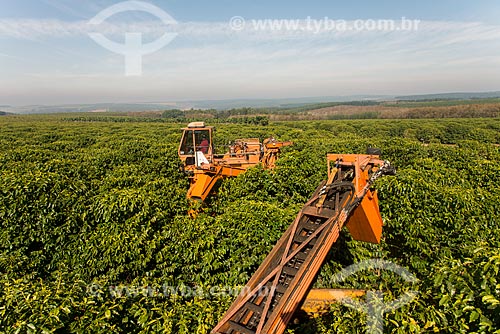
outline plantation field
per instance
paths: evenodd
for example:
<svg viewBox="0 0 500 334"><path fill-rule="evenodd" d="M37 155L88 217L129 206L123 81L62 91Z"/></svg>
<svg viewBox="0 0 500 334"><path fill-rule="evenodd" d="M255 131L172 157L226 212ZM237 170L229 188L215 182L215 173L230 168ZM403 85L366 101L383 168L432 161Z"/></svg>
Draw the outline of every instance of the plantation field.
<svg viewBox="0 0 500 334"><path fill-rule="evenodd" d="M183 123L147 122L136 119L118 123L111 117L80 120L63 116L1 116L0 124L0 332L10 333L209 333L236 296L213 292L244 285L321 181L326 178L326 153L365 153L367 146L380 147L384 157L397 167L397 175L377 180L381 212L385 223L382 244L374 245L353 241L345 230L331 252L314 287L383 290L387 302L410 290L419 291L414 301L384 316L384 333L500 333L500 119L366 120L272 122L267 125L217 124L216 145L224 145L237 138L274 136L280 140L292 140L296 144L285 149L274 172L254 168L236 178L224 181L195 220L186 215L190 205L185 197L189 181L179 171L177 148ZM364 333L365 315L341 304L333 304L328 314L289 325L288 333ZM393 273L373 270L360 273L342 283L332 284L331 278L340 269L369 258L381 258L406 268L419 279L417 283L409 284ZM171 288L200 293L169 293Z"/></svg>

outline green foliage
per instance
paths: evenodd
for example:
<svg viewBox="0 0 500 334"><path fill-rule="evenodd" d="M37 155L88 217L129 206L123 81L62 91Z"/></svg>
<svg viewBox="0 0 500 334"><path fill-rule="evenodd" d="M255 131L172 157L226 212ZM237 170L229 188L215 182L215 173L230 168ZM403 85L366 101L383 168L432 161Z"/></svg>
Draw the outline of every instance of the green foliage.
<svg viewBox="0 0 500 334"><path fill-rule="evenodd" d="M371 289L382 290L388 302L411 289L419 292L417 300L385 316L385 331L392 333L500 333L500 252L500 234L498 226L500 207L500 148L500 120L359 120L270 123L221 124L217 127L216 144L225 145L232 139L254 137L264 139L272 135L281 140L293 140L295 145L285 149L275 170L269 171L256 167L237 177L223 181L200 215L193 219L187 216L189 205L185 197L188 181L180 172L177 151L181 125L160 118L153 122L131 117L106 117L82 119L34 116L30 117L5 117L0 120L0 327L5 333L152 333L209 333L234 298L220 294L166 294L166 287L182 287L182 291L207 290L244 285L326 174L325 154L329 152L363 153L368 146L381 147L384 157L398 167L398 176L382 178L377 184L381 212L385 222L383 241L379 246L354 241L345 230L318 276L315 287ZM363 314L335 303L328 314L290 326L287 333L363 333L366 320ZM406 268L420 280L411 286L392 273L365 271L337 285L331 283L331 277L343 267L372 257L381 257ZM218 115L242 120L259 118L251 108Z"/></svg>
<svg viewBox="0 0 500 334"><path fill-rule="evenodd" d="M172 110L167 110L162 113L162 118L175 119L183 119L185 116L184 112L182 110L174 109Z"/></svg>

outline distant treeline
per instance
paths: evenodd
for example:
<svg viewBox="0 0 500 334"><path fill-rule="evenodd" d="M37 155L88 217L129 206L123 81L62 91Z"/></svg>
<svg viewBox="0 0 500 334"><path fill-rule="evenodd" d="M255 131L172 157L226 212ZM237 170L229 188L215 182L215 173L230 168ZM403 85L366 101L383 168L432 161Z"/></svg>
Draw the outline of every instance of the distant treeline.
<svg viewBox="0 0 500 334"><path fill-rule="evenodd" d="M281 113L286 114L290 114L304 112L312 110L338 106L376 106L381 104L381 102L368 100L361 101L339 102L311 104L297 106L289 105L285 105L278 109Z"/></svg>
<svg viewBox="0 0 500 334"><path fill-rule="evenodd" d="M122 116L114 115L116 116L98 116L91 115L87 116L83 116L67 117L62 118L63 121L74 122L113 122L118 123L141 122L148 122L155 123L168 122L168 120L163 119L159 118L147 117L132 117L124 115Z"/></svg>
<svg viewBox="0 0 500 334"><path fill-rule="evenodd" d="M331 120L335 120L356 119L378 119L379 117L379 113L377 112L360 112L362 113L350 114L344 114L330 115L326 118Z"/></svg>
<svg viewBox="0 0 500 334"><path fill-rule="evenodd" d="M174 109L156 112L133 112L92 114L86 113L75 115L68 115L64 120L69 121L93 122L171 122L188 123L192 121L205 120L210 123L221 124L229 123L236 124L261 125L266 126L271 121L329 120L372 119L410 119L433 118L493 118L500 117L500 100L490 99L483 100L469 100L457 101L443 100L419 102L397 101L384 102L372 101L363 101L324 103L295 106L290 105L280 108L237 108L224 110L208 109L210 110L196 109L184 110Z"/></svg>
<svg viewBox="0 0 500 334"><path fill-rule="evenodd" d="M210 109L206 110L195 109L187 110L182 110L174 109L165 111L161 114L161 118L174 120L178 119L205 118L215 119L221 122L255 124L260 124L270 117L263 118L263 116L282 115L298 115L303 114L309 111L314 110L339 106L377 106L382 103L375 101L353 101L351 102L342 102L322 103L302 105L285 105L281 107L265 108L250 108L248 107L223 110ZM377 115L371 113L366 113L358 118L372 118ZM350 115L343 117L349 119L354 118Z"/></svg>
<svg viewBox="0 0 500 334"><path fill-rule="evenodd" d="M226 119L233 118L237 116L260 115L289 115L298 114L313 110L338 106L376 106L381 104L381 102L366 100L368 101L335 102L310 104L302 105L284 105L280 107L264 108L250 108L248 107L223 110L210 109L206 110L194 109L182 111L177 109L167 110L162 113L162 118L168 118L172 119L179 118L190 118L190 115L197 114L202 114L211 116L211 118L222 119Z"/></svg>
<svg viewBox="0 0 500 334"><path fill-rule="evenodd" d="M191 115L187 118L183 116L181 117L164 117L162 113L162 117L133 117L125 115L103 116L97 116L93 115L85 116L65 117L61 119L70 122L113 122L117 123L140 122L163 123L169 123L174 122L187 123L200 120L209 119L210 123L219 124L229 123L234 124L242 124L268 126L269 122L269 116L255 116L235 117L223 119L221 118L216 118ZM172 116L173 114L171 110L165 112L168 116Z"/></svg>
<svg viewBox="0 0 500 334"><path fill-rule="evenodd" d="M205 110L207 111L197 110L182 111L180 110L166 110L161 114L162 119L166 119L185 122L193 120L205 119L209 118L211 123L227 123L240 124L261 125L265 126L269 124L269 117L264 115L255 115L255 111L251 108L240 108L242 109L220 110Z"/></svg>
<svg viewBox="0 0 500 334"><path fill-rule="evenodd" d="M449 106L429 107L400 108L396 108L392 112L390 109L379 111L379 118L397 118L410 119L433 118L491 118L500 117L500 103L496 104L473 104Z"/></svg>

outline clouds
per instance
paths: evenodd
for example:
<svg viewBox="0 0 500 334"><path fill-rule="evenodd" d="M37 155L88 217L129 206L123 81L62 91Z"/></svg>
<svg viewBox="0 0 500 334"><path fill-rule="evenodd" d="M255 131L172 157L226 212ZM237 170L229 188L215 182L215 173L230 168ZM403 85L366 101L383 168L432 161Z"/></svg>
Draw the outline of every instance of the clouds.
<svg viewBox="0 0 500 334"><path fill-rule="evenodd" d="M97 25L90 24L86 21L74 21L22 19L0 19L0 39L10 39L49 40L57 43L58 39L75 39L87 38L90 33L101 33L112 39L123 39L124 32L137 32L143 34L144 40L152 41L167 32L174 32L179 35L173 47L192 49L204 48L211 45L223 49L229 48L236 53L240 50L258 49L264 52L272 51L276 57L291 50L319 55L333 52L338 55L347 54L360 49L370 52L382 52L387 49L397 53L412 52L429 52L429 50L446 49L453 52L458 47L473 43L490 43L497 46L500 39L500 26L469 22L425 21L420 22L418 31L352 30L341 31L335 30L310 31L298 29L264 29L249 24L241 31L233 31L228 22L184 22L172 25L166 25L157 20L128 22L107 22ZM354 21L345 21L352 26ZM300 23L305 24L304 19Z"/></svg>
<svg viewBox="0 0 500 334"><path fill-rule="evenodd" d="M0 37L7 38L54 38L75 37L84 36L93 32L100 32L105 34L116 35L123 34L124 31L139 31L147 33L153 33L164 28L157 24L151 24L147 23L141 24L108 24L104 23L98 26L92 25L87 21L68 22L52 19L48 20L26 19L0 19Z"/></svg>
<svg viewBox="0 0 500 334"><path fill-rule="evenodd" d="M420 22L418 31L397 31L369 30L352 31L322 30L318 32L295 29L258 29L250 23L241 31L233 31L228 22L183 22L173 25L166 25L157 20L124 22L106 22L96 26L84 21L65 22L60 20L0 19L0 38L7 39L50 41L60 49L64 48L65 42L59 42L65 39L84 40L88 42L88 34L98 32L114 40L123 40L124 32L138 32L143 34L143 41L153 41L167 32L174 32L178 34L175 42L167 47L166 52L173 53L179 50L184 53L193 53L202 56L200 51L208 52L204 58L218 62L210 55L218 53L234 59L244 59L251 62L246 55L251 54L262 60L283 60L300 55L307 58L334 55L341 61L345 57L360 54L367 56L409 55L418 53L423 58L432 58L440 55L457 56L456 51L462 49L466 58L468 48L475 43L482 43L499 51L500 27L480 23L435 21L426 21ZM346 23L353 24L353 20Z"/></svg>
<svg viewBox="0 0 500 334"><path fill-rule="evenodd" d="M172 99L307 96L363 94L408 94L460 90L497 89L500 84L500 27L477 22L421 21L418 31L315 31L276 29L255 29L250 20L242 31L233 31L227 22L183 22L168 26L155 19L135 19L126 18L92 26L85 20L74 21L21 19L0 19L0 56L4 65L1 70L11 78L8 85L20 92L44 86L44 94L54 96L54 102L58 101L57 94L65 94L66 101L85 92L86 96L102 96L104 91L114 101L128 98L135 101ZM100 47L88 37L88 33L99 32L121 43L125 32L143 32L145 40L151 41L169 31L177 32L179 37L163 49L144 58L144 77L135 79L124 79L124 58ZM12 55L7 60L1 53ZM26 54L35 56L20 58Z"/></svg>
<svg viewBox="0 0 500 334"><path fill-rule="evenodd" d="M426 21L419 21L418 30L404 31L399 29L391 31L386 29L352 29L357 21L344 21L348 29L342 30L341 25L337 24L337 28L327 27L316 27L306 20L293 20L298 27L293 24L289 26L282 25L276 26L260 24L251 19L242 30L236 31L232 29L229 22L183 22L176 24L166 25L157 20L151 20L112 22L105 22L97 26L90 24L88 20L72 21L65 21L53 19L0 19L0 36L4 38L20 38L36 36L40 37L57 38L71 36L82 36L94 32L113 35L122 35L126 31L148 34L162 34L168 31L174 31L187 37L193 37L216 38L222 36L231 36L246 40L275 41L289 38L294 39L312 39L316 40L327 39L352 38L363 36L374 36L378 35L389 36L407 36L411 34L439 36L446 36L449 44L474 40L491 40L500 38L500 25L490 25L478 22Z"/></svg>

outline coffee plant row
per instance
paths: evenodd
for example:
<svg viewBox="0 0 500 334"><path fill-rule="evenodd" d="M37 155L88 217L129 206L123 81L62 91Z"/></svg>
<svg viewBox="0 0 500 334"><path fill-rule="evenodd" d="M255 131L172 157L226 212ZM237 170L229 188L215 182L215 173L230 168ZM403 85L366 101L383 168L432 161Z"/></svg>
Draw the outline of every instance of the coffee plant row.
<svg viewBox="0 0 500 334"><path fill-rule="evenodd" d="M187 213L190 207L185 196L189 182L179 171L177 148L180 137L180 124L143 122L139 119L127 122L113 122L110 117L91 122L57 116L3 116L0 122L0 332L10 333L209 333L235 297L225 294L150 293L145 287L181 287L185 290L203 290L244 285L321 181L326 178L326 153L364 153L368 146L381 148L385 158L398 168L398 175L377 180L381 211L385 224L382 244L374 245L353 241L346 230L332 250L315 283L317 288L349 288L383 291L387 303L410 290L419 292L411 304L384 314L384 333L500 333L500 120L363 120L288 122L257 125L217 124L216 145L224 145L237 138L257 137L262 140L272 135L281 140L292 140L295 144L284 151L274 172L255 167L236 178L223 181L197 217L193 219ZM367 320L364 314L341 304L333 304L327 314L310 319L302 318L287 329L288 333L363 333ZM370 258L381 258L405 268L419 279L412 285L390 271L364 270L337 284L330 279L344 267Z"/></svg>

